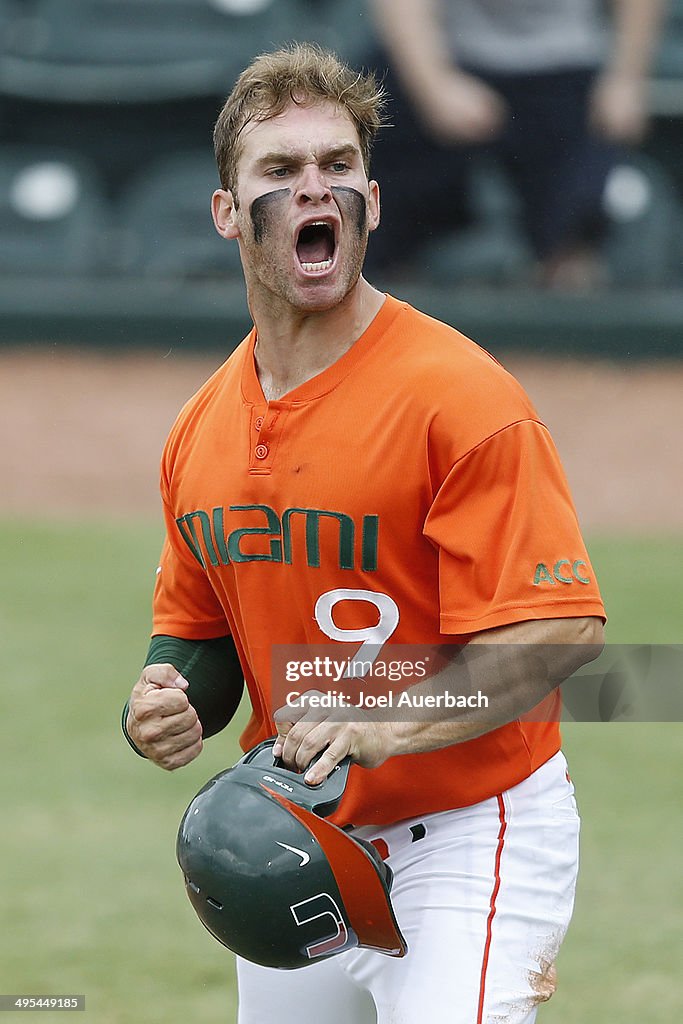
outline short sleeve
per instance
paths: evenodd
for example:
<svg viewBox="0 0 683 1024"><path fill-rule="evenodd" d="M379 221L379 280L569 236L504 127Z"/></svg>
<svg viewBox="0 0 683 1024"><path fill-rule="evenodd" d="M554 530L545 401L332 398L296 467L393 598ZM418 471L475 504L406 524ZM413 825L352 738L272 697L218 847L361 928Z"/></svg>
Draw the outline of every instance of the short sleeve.
<svg viewBox="0 0 683 1024"><path fill-rule="evenodd" d="M221 605L211 585L204 567L185 541L169 508L164 504L166 535L157 574L153 600L153 635L165 634L186 639L201 640L227 636L231 632Z"/></svg>
<svg viewBox="0 0 683 1024"><path fill-rule="evenodd" d="M582 537L565 476L549 432L539 421L525 420L503 428L457 460L438 490L424 526L424 535L438 548L439 562L440 627L443 634L470 633L530 619L605 615L594 573Z"/></svg>

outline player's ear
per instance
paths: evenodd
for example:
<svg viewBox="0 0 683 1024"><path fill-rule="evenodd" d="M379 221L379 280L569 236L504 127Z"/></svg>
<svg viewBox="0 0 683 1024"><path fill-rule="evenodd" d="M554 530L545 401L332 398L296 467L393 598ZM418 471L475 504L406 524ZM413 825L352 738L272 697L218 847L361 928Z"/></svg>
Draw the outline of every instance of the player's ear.
<svg viewBox="0 0 683 1024"><path fill-rule="evenodd" d="M379 226L380 220L380 195L379 186L376 181L372 180L369 183L368 210L368 227L369 231L373 231Z"/></svg>
<svg viewBox="0 0 683 1024"><path fill-rule="evenodd" d="M231 190L218 189L213 193L211 207L214 225L219 235L227 239L237 238L240 234L236 221L237 204Z"/></svg>

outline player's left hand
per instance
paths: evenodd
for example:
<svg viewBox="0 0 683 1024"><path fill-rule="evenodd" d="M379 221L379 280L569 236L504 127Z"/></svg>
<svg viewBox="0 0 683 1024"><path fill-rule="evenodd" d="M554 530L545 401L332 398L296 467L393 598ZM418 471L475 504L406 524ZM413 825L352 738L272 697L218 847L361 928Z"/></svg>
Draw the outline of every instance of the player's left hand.
<svg viewBox="0 0 683 1024"><path fill-rule="evenodd" d="M372 718L369 713L353 708L346 710L336 708L333 718L322 709L296 708L289 706L276 711L274 718L279 732L272 752L275 757L281 757L287 767L303 772L317 753L323 752L318 761L305 772L304 781L311 785L320 784L347 754L356 763L366 768L378 768L391 754L391 723Z"/></svg>

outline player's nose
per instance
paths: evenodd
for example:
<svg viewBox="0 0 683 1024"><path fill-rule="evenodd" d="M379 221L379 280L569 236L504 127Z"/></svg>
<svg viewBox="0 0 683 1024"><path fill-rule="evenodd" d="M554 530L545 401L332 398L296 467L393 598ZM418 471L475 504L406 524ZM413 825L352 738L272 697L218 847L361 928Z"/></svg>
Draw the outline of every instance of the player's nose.
<svg viewBox="0 0 683 1024"><path fill-rule="evenodd" d="M308 163L303 166L300 174L297 192L297 196L301 201L322 202L328 201L333 197L328 183L321 169L315 163Z"/></svg>

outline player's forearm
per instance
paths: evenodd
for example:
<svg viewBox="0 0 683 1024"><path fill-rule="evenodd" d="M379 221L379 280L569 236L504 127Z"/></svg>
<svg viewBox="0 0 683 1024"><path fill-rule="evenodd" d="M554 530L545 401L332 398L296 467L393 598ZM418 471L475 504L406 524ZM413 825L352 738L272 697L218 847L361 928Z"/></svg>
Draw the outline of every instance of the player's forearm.
<svg viewBox="0 0 683 1024"><path fill-rule="evenodd" d="M378 34L392 61L392 67L410 93L419 94L430 79L452 69L453 65L452 55L446 41L445 33L440 29L441 13L441 0L372 0L371 4Z"/></svg>
<svg viewBox="0 0 683 1024"><path fill-rule="evenodd" d="M194 641L171 636L157 635L152 638L145 662L145 667L164 664L172 665L177 673L188 681L187 697L201 724L203 738L207 738L222 730L231 720L240 702L244 685L243 675L233 640L229 637ZM132 748L142 756L148 756L135 741L130 732L130 699L124 706L121 723L123 733Z"/></svg>
<svg viewBox="0 0 683 1024"><path fill-rule="evenodd" d="M204 739L224 729L233 716L242 696L244 680L234 642L229 636L206 640L192 641L170 636L157 635L152 638L146 660L145 665L162 662L170 662L189 682L187 694L191 704L195 709L202 725Z"/></svg>
<svg viewBox="0 0 683 1024"><path fill-rule="evenodd" d="M598 618L540 620L479 634L438 674L410 689L411 701L403 720L391 724L391 754L421 753L468 741L518 719L540 705L549 694L583 665L595 659L603 648L602 625ZM471 698L471 706L453 709L446 707L443 699L445 694ZM428 708L422 698L431 698Z"/></svg>
<svg viewBox="0 0 683 1024"><path fill-rule="evenodd" d="M614 20L614 37L612 51L607 69L608 73L627 78L641 78L647 76L653 59L665 14L668 7L668 0L612 0Z"/></svg>

